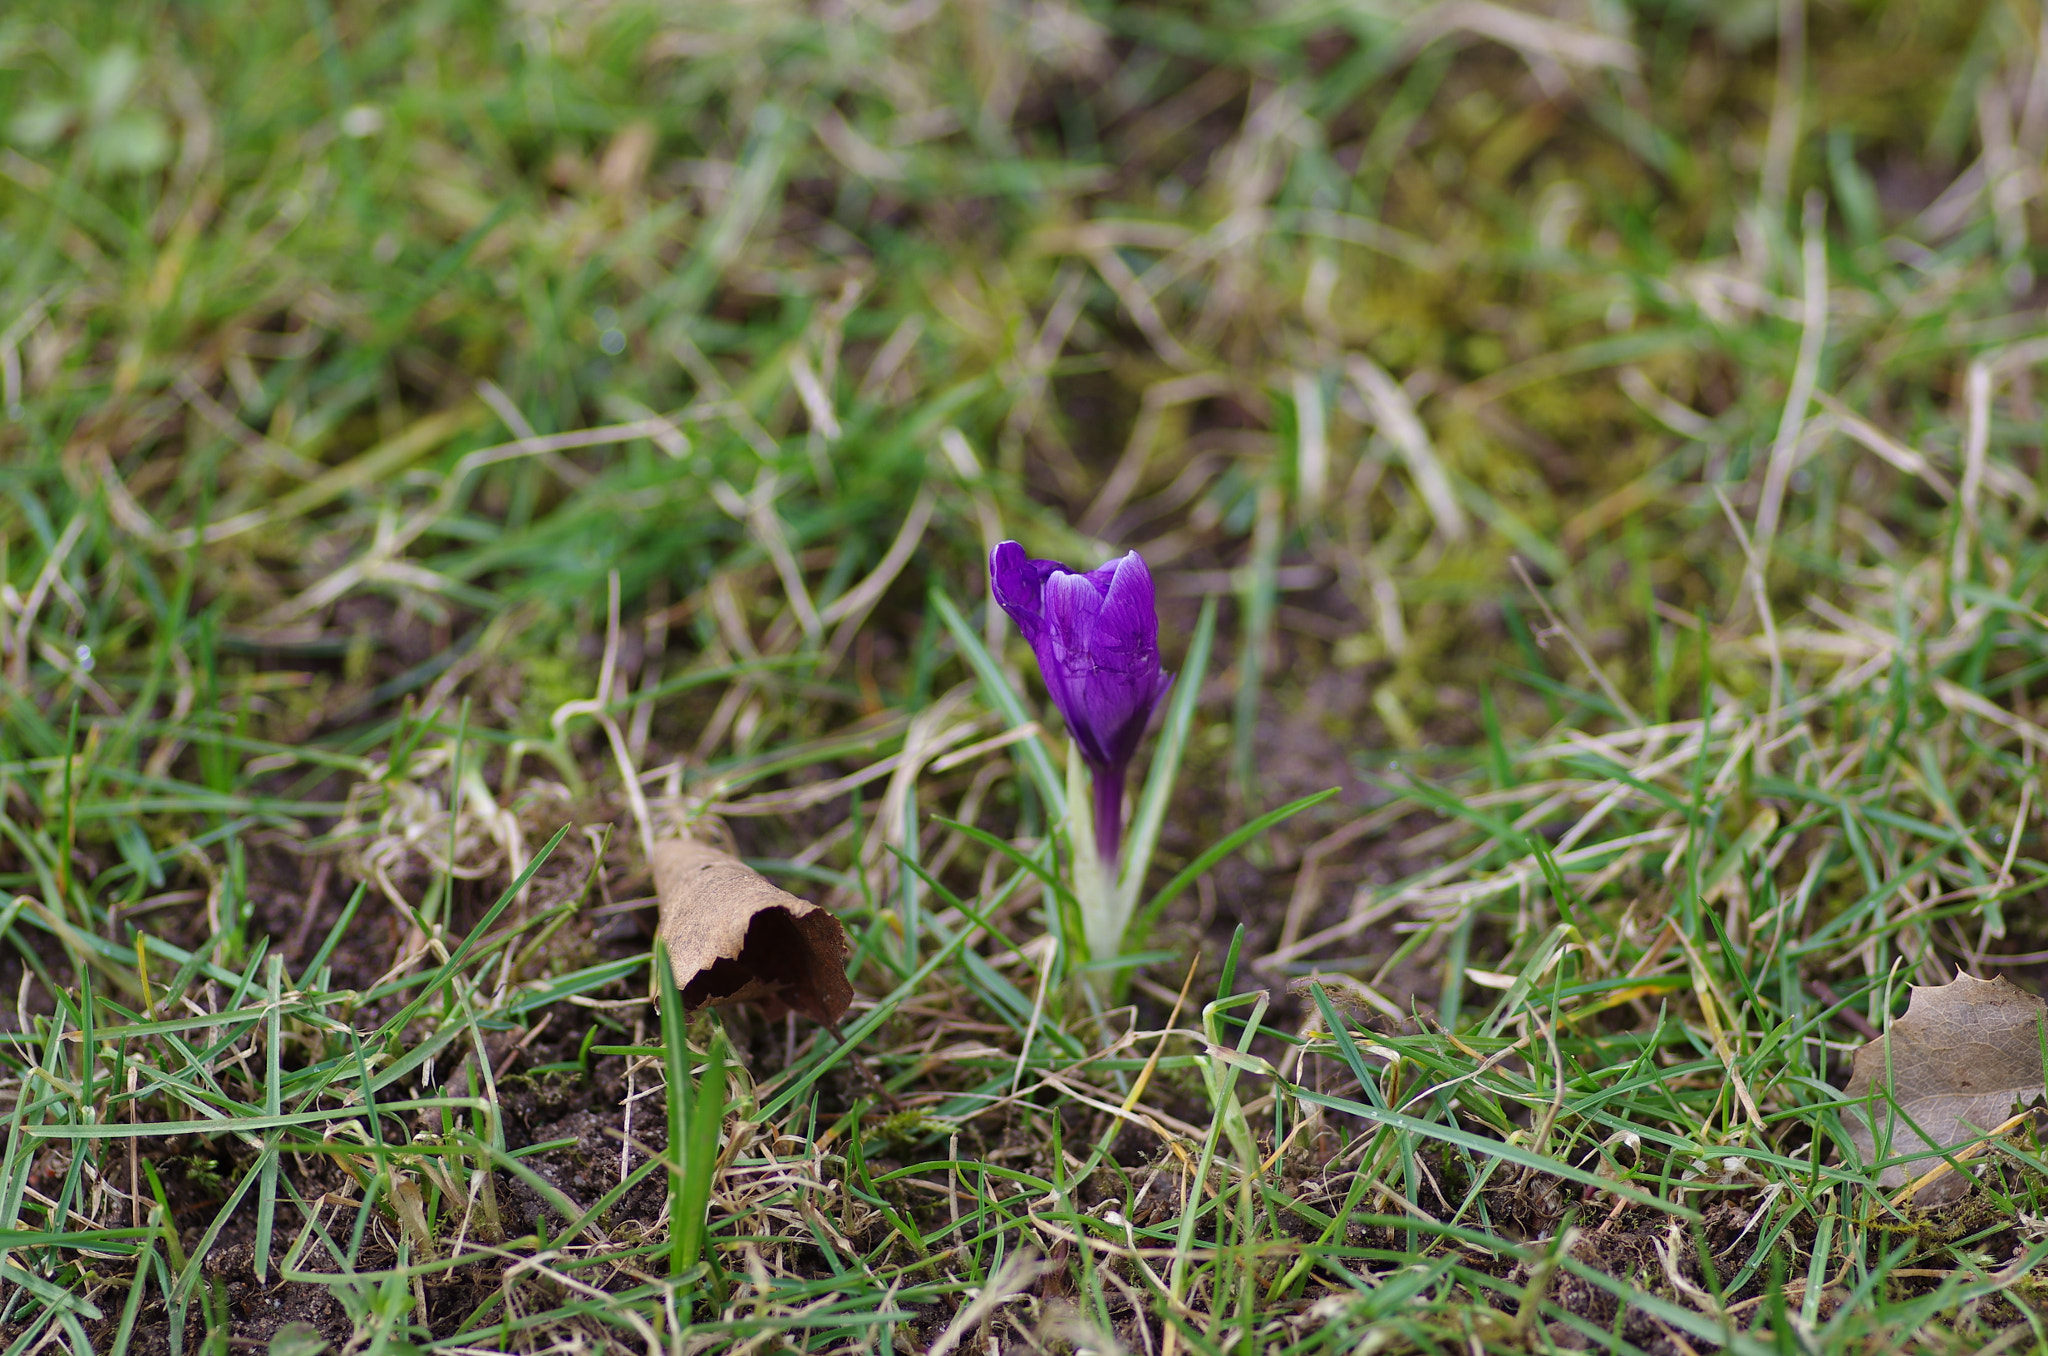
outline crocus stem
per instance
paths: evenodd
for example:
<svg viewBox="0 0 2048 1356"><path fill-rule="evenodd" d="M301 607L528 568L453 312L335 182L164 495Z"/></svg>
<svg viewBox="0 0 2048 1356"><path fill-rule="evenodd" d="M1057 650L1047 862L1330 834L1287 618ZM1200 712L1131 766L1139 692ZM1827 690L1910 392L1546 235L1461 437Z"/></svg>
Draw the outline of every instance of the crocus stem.
<svg viewBox="0 0 2048 1356"><path fill-rule="evenodd" d="M1119 856L1122 828L1122 809L1125 775L1123 768L1093 767L1091 771L1094 800L1094 833L1098 858L1113 877Z"/></svg>

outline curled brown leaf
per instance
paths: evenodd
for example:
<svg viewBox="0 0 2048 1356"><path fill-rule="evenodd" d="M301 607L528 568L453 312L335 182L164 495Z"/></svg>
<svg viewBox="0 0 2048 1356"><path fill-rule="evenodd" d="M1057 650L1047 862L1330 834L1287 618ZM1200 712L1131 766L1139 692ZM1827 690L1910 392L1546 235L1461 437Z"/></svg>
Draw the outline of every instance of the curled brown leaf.
<svg viewBox="0 0 2048 1356"><path fill-rule="evenodd" d="M835 1025L850 1007L853 994L843 970L848 947L843 927L828 910L782 890L730 854L692 838L672 838L656 843L652 863L659 904L658 940L667 950L676 984L688 1008L753 1001L776 1013L790 1009L827 1025Z"/></svg>

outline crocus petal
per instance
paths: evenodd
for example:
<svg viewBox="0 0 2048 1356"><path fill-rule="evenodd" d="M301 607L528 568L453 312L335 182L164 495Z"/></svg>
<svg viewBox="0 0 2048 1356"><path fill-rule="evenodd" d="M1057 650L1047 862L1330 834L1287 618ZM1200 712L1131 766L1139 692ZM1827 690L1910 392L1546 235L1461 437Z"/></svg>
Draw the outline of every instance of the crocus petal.
<svg viewBox="0 0 2048 1356"><path fill-rule="evenodd" d="M1044 633L1043 596L1045 581L1054 574L1065 571L1065 567L1056 561L1028 559L1020 543L1005 540L992 551L989 562L992 591L996 601L1016 623L1028 642L1037 648Z"/></svg>
<svg viewBox="0 0 2048 1356"><path fill-rule="evenodd" d="M1015 542L998 545L990 560L992 590L997 601L1016 622L1035 652L1049 693L1084 759L1102 775L1120 778L1136 752L1152 715L1174 680L1160 669L1155 591L1147 566L1135 550L1082 574L1056 562L1029 559Z"/></svg>
<svg viewBox="0 0 2048 1356"><path fill-rule="evenodd" d="M1045 580L1041 594L1045 618L1052 633L1062 646L1077 652L1084 651L1092 644L1098 617L1104 606L1104 597L1087 576L1063 570L1053 574Z"/></svg>
<svg viewBox="0 0 2048 1356"><path fill-rule="evenodd" d="M1057 575L1047 586L1048 607L1067 689L1061 708L1087 759L1098 767L1121 769L1131 761L1157 703L1170 681L1159 668L1154 588L1142 559L1134 552L1087 576ZM1101 597L1094 594L1106 582Z"/></svg>
<svg viewBox="0 0 2048 1356"><path fill-rule="evenodd" d="M1094 650L1103 599L1087 576L1063 571L1048 578L1044 585L1045 629L1042 641L1033 644L1047 688L1087 761L1099 767L1112 762L1102 742L1090 695L1090 684L1098 663Z"/></svg>
<svg viewBox="0 0 2048 1356"><path fill-rule="evenodd" d="M1133 550L1124 556L1108 562L1083 575L1099 594L1107 597L1119 572L1125 569L1128 561L1136 560L1141 571L1145 568L1141 559Z"/></svg>
<svg viewBox="0 0 2048 1356"><path fill-rule="evenodd" d="M1172 679L1165 674L1141 675L1118 674L1103 670L1092 674L1084 681L1078 702L1099 753L1091 760L1101 767L1122 768L1131 762L1159 699ZM1084 742L1084 755L1089 751Z"/></svg>
<svg viewBox="0 0 2048 1356"><path fill-rule="evenodd" d="M1115 562L1097 619L1093 648L1102 666L1123 674L1134 675L1158 672L1157 621L1154 587L1142 558L1134 551Z"/></svg>
<svg viewBox="0 0 2048 1356"><path fill-rule="evenodd" d="M1082 700L1107 766L1127 765L1141 740L1155 704L1160 674L1153 586L1142 560L1134 551L1118 562L1097 616L1091 643L1092 667Z"/></svg>

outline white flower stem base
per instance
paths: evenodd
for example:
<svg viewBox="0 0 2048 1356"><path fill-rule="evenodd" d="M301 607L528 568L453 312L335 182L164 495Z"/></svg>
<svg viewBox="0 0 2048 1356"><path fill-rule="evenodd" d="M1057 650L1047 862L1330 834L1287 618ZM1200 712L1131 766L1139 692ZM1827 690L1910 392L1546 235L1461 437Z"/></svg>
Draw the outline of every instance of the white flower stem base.
<svg viewBox="0 0 2048 1356"><path fill-rule="evenodd" d="M1094 832L1090 772L1076 748L1069 744L1067 764L1067 794L1069 839L1073 856L1073 888L1080 907L1087 950L1090 960L1107 960L1119 954L1135 899L1119 887L1114 865L1100 858Z"/></svg>

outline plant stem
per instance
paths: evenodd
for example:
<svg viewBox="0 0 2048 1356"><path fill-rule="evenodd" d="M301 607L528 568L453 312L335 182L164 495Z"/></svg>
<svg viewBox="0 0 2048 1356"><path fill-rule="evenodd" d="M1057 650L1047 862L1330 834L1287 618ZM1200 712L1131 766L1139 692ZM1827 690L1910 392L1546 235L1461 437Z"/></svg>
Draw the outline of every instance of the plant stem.
<svg viewBox="0 0 2048 1356"><path fill-rule="evenodd" d="M1120 851L1125 773L1123 768L1091 767L1094 804L1094 829L1097 854L1110 878L1114 879Z"/></svg>

